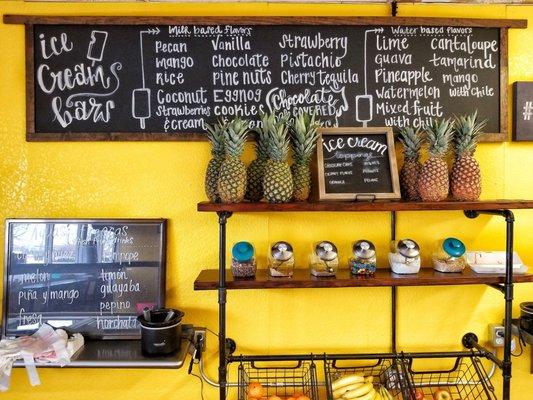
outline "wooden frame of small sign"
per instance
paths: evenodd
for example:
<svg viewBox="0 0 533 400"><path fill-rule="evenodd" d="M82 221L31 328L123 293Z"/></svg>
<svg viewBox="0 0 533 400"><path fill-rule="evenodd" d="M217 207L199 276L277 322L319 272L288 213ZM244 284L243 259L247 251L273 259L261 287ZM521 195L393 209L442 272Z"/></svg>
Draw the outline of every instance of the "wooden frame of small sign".
<svg viewBox="0 0 533 400"><path fill-rule="evenodd" d="M318 190L317 194L318 200L349 200L356 201L361 200L390 199L401 199L393 132L391 127L343 127L341 128L321 128L317 147L316 174ZM361 186L366 186L371 190L360 190ZM348 150L358 149L355 153ZM384 166L389 171L383 171Z"/></svg>

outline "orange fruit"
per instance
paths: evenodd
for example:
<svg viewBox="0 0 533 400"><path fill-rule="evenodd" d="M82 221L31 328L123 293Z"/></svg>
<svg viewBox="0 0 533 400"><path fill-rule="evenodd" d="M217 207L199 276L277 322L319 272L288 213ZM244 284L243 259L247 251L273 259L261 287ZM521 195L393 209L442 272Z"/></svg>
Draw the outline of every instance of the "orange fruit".
<svg viewBox="0 0 533 400"><path fill-rule="evenodd" d="M248 386L248 396L254 398L258 399L264 397L265 395L263 387L259 382L251 382Z"/></svg>

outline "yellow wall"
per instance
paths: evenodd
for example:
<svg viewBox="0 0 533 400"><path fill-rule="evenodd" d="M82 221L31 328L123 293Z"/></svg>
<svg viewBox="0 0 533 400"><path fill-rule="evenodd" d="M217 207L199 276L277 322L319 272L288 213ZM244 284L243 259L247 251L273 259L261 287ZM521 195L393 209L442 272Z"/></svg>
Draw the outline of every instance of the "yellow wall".
<svg viewBox="0 0 533 400"><path fill-rule="evenodd" d="M204 198L202 178L209 154L207 143L26 143L25 136L24 35L22 26L0 24L0 218L15 217L165 217L170 219L167 285L168 305L185 310L187 322L217 330L216 292L193 292L193 281L202 268L217 265L217 227L215 215L196 213L196 203ZM389 351L389 312L390 290L385 288L355 289L245 291L228 293L228 334L237 340L238 351L260 353L287 351ZM485 339L488 323L502 321L504 300L498 292L482 286L399 288L399 344L405 350L458 349L463 332L473 331ZM41 371L42 387L30 388L23 370L15 371L11 391L1 396L6 399L128 399L199 399L199 382L182 370L74 370ZM385 262L388 238L388 215L384 213L348 214L237 214L228 223L229 243L242 239L251 240L262 255L271 241L286 239L293 243L302 263L312 242L324 238L334 240L346 254L352 239L365 237L377 242L381 263ZM388 6L243 4L79 4L26 3L19 1L2 1L0 13L81 15L389 15ZM474 221L466 220L460 212L399 214L399 236L411 236L429 251L435 240L451 234L461 236L472 249L502 249L504 243L502 219L483 216ZM529 18L530 29L510 31L509 81L533 79L533 6L401 5L399 9L400 16ZM533 145L528 144L481 144L477 153L485 177L483 198L533 198L531 174ZM533 392L533 377L529 372L529 353L514 362L512 386L512 400L530 400ZM533 264L533 249L529 245L533 223L533 211L517 212L516 248L526 263ZM211 334L208 338L208 371L216 377L216 339ZM515 316L520 301L533 300L533 285L520 285L516 290ZM217 398L214 390L206 389L206 399ZM496 378L498 393L501 386Z"/></svg>

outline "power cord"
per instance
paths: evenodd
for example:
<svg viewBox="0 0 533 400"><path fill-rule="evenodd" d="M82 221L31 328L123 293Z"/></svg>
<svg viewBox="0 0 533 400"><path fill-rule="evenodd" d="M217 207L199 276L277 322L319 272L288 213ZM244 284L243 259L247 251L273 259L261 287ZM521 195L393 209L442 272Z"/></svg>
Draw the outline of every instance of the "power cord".
<svg viewBox="0 0 533 400"><path fill-rule="evenodd" d="M204 389L203 378L202 380L201 376L196 374L192 372L193 366L199 363L201 355L201 351L198 350L198 346L202 346L201 345L200 343L195 343L189 339L188 340L190 343L194 348L195 349L190 362L188 370L188 374L193 376L199 379L200 381L200 390L201 400L204 400L204 394L203 396Z"/></svg>
<svg viewBox="0 0 533 400"><path fill-rule="evenodd" d="M188 374L194 376L200 380L201 388L200 387L201 393L201 400L204 400L203 392L204 390L204 381L202 377L196 374L192 373L192 369L194 365L198 365L200 363L200 359L202 354L201 349L201 344L199 343L196 344L189 339L187 340L194 346L195 350L191 358L191 362L190 362L188 370ZM217 337L220 335L210 329L206 327L205 329L212 334ZM228 396L230 387L226 387L226 397ZM229 376L230 374L228 370L227 374L227 378L229 381Z"/></svg>
<svg viewBox="0 0 533 400"><path fill-rule="evenodd" d="M518 341L520 350L521 351L517 354L511 352L511 355L515 357L518 357L522 355L523 353L524 348L527 345L525 339L523 335L523 330L521 329L519 324L517 324L518 334Z"/></svg>
<svg viewBox="0 0 533 400"><path fill-rule="evenodd" d="M212 330L208 328L205 328L206 330L207 331L214 335L214 336L219 337L219 334L218 334Z"/></svg>
<svg viewBox="0 0 533 400"><path fill-rule="evenodd" d="M203 395L204 389L204 385L203 380L200 376L196 374L191 372L189 374L199 379L200 383L200 390L201 400L204 400L204 393Z"/></svg>
<svg viewBox="0 0 533 400"><path fill-rule="evenodd" d="M212 334L218 338L219 336L219 334L218 334L212 330L206 327L205 329ZM226 387L226 397L228 397L229 393L229 387ZM230 378L230 373L231 372L227 371L227 379L229 382Z"/></svg>

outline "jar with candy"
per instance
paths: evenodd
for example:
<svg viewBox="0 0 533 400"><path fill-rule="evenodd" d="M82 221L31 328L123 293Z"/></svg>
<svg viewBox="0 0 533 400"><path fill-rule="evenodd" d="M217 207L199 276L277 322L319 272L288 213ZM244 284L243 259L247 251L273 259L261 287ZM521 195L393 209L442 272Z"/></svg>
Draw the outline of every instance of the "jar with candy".
<svg viewBox="0 0 533 400"><path fill-rule="evenodd" d="M389 261L392 271L397 274L414 274L419 272L421 264L420 251L419 245L413 240L407 239L397 241L393 241L391 247L391 251L389 254Z"/></svg>
<svg viewBox="0 0 533 400"><path fill-rule="evenodd" d="M353 243L352 248L352 255L349 260L349 265L352 275L373 275L376 270L376 252L375 247L373 243L367 240L360 240Z"/></svg>
<svg viewBox="0 0 533 400"><path fill-rule="evenodd" d="M440 272L462 272L467 264L466 258L465 256L466 248L463 242L458 239L450 237L438 243L437 248L432 257L433 261L434 269Z"/></svg>
<svg viewBox="0 0 533 400"><path fill-rule="evenodd" d="M257 266L256 261L254 255L254 248L252 244L246 241L242 241L235 244L232 249L232 256L231 267L232 273L234 278L249 278L254 277L256 272Z"/></svg>
<svg viewBox="0 0 533 400"><path fill-rule="evenodd" d="M318 277L327 276L335 276L338 269L339 261L337 247L332 242L326 241L322 241L316 244L309 258L309 265L311 274Z"/></svg>
<svg viewBox="0 0 533 400"><path fill-rule="evenodd" d="M295 263L293 249L291 245L288 242L280 241L273 244L270 248L268 259L269 269L270 275L273 277L292 277Z"/></svg>

